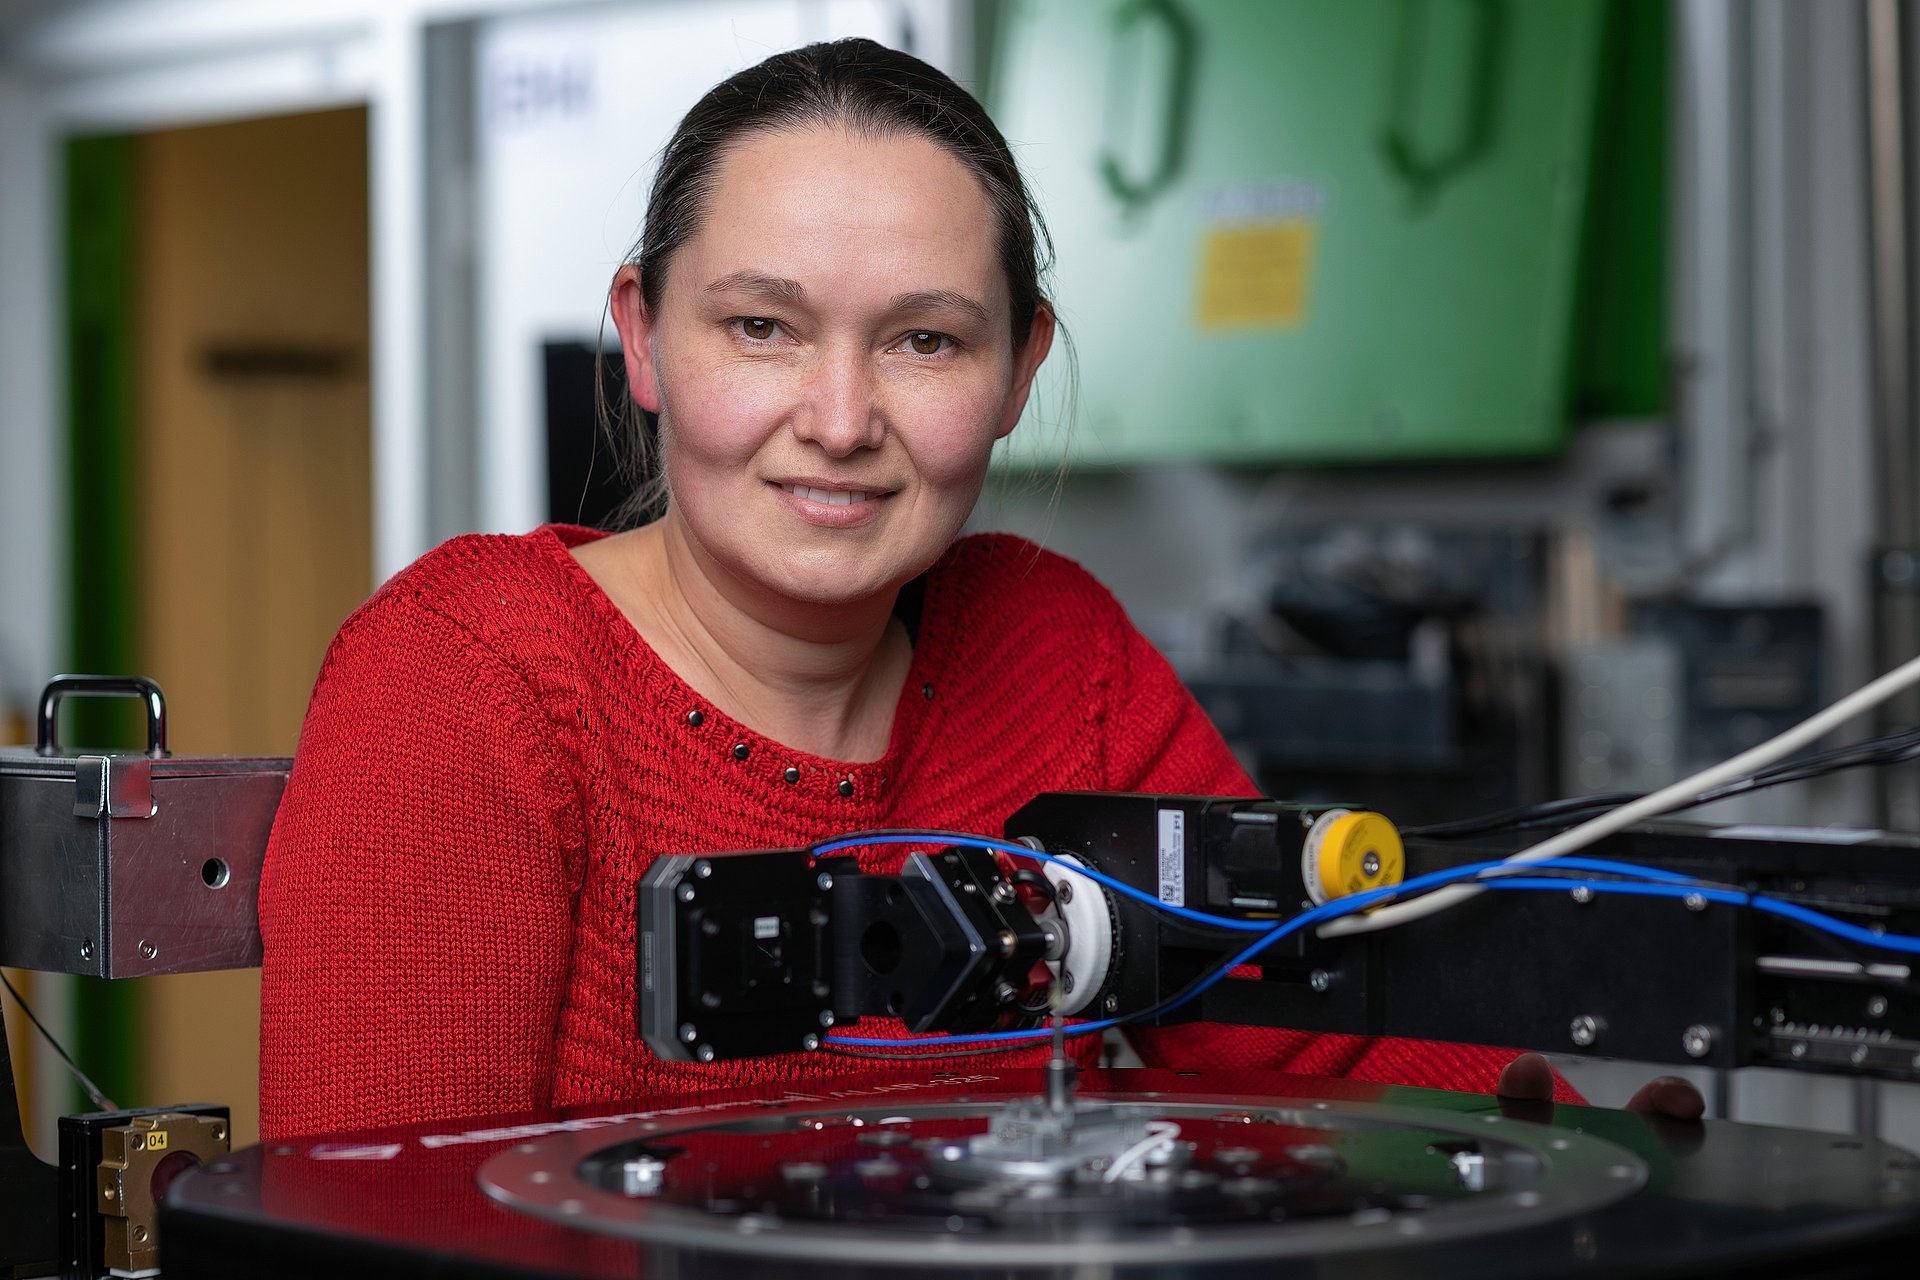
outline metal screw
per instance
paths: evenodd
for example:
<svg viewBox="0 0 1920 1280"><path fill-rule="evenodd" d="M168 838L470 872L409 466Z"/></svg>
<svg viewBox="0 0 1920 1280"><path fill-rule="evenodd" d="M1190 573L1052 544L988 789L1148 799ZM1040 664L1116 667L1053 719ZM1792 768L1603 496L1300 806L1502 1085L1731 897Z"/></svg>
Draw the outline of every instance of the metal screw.
<svg viewBox="0 0 1920 1280"><path fill-rule="evenodd" d="M1061 978L1064 993L1068 994L1072 994L1075 984L1074 974L1069 970L1062 971Z"/></svg>
<svg viewBox="0 0 1920 1280"><path fill-rule="evenodd" d="M802 1039L802 1048L806 1051L815 1051L819 1048L821 1041L818 1035L811 1033L806 1033Z"/></svg>
<svg viewBox="0 0 1920 1280"><path fill-rule="evenodd" d="M157 956L158 947L150 941L142 939L139 944L139 951L146 960L154 960Z"/></svg>
<svg viewBox="0 0 1920 1280"><path fill-rule="evenodd" d="M1056 883L1055 890L1056 901L1062 905L1070 903L1073 898L1073 890L1072 883L1066 879Z"/></svg>
<svg viewBox="0 0 1920 1280"><path fill-rule="evenodd" d="M1010 957L1018 947L1018 940L1015 934L1008 930L1000 930L996 936L996 941L1001 955Z"/></svg>
<svg viewBox="0 0 1920 1280"><path fill-rule="evenodd" d="M1583 905L1592 902L1594 895L1593 890L1588 886L1583 884L1574 886L1570 892L1573 902Z"/></svg>
<svg viewBox="0 0 1920 1280"><path fill-rule="evenodd" d="M1309 974L1309 984L1316 993L1325 993L1332 984L1332 977L1326 970L1316 969Z"/></svg>
<svg viewBox="0 0 1920 1280"><path fill-rule="evenodd" d="M1574 1018L1570 1025L1570 1038L1577 1047L1588 1047L1596 1042L1604 1025L1603 1020L1591 1015L1581 1015Z"/></svg>
<svg viewBox="0 0 1920 1280"><path fill-rule="evenodd" d="M710 1044L701 1044L696 1051L696 1058L703 1063L709 1063L715 1060L717 1056L716 1052Z"/></svg>
<svg viewBox="0 0 1920 1280"><path fill-rule="evenodd" d="M1004 905L1013 902L1018 894L1011 883L1002 880L993 888L992 896L995 901Z"/></svg>
<svg viewBox="0 0 1920 1280"><path fill-rule="evenodd" d="M830 873L822 871L816 878L816 884L819 890L824 892L832 890L834 883L834 878Z"/></svg>
<svg viewBox="0 0 1920 1280"><path fill-rule="evenodd" d="M1370 878L1379 874L1381 867L1381 861L1376 851L1369 850L1363 857L1361 866L1364 875Z"/></svg>
<svg viewBox="0 0 1920 1280"><path fill-rule="evenodd" d="M1697 893L1689 893L1683 899L1683 903L1688 911L1698 913L1706 910L1708 903L1704 895Z"/></svg>
<svg viewBox="0 0 1920 1280"><path fill-rule="evenodd" d="M1713 1030L1705 1025L1695 1024L1687 1027L1683 1032L1681 1040L1683 1050L1690 1057L1698 1059L1707 1057L1712 1049L1715 1037Z"/></svg>
<svg viewBox="0 0 1920 1280"><path fill-rule="evenodd" d="M693 870L696 877L703 879L710 877L713 870L711 863L705 860L700 860L694 864Z"/></svg>
<svg viewBox="0 0 1920 1280"><path fill-rule="evenodd" d="M1103 1001L1103 1008L1104 1012L1110 1015L1116 1012L1119 1006L1119 1001L1117 995L1113 994L1108 994Z"/></svg>
<svg viewBox="0 0 1920 1280"><path fill-rule="evenodd" d="M819 1014L818 1019L819 1023L822 1028L831 1028L835 1023L835 1015L831 1009L822 1009Z"/></svg>
<svg viewBox="0 0 1920 1280"><path fill-rule="evenodd" d="M1862 1065L1867 1061L1870 1052L1867 1045L1858 1045L1851 1052L1849 1057L1852 1064L1857 1066Z"/></svg>
<svg viewBox="0 0 1920 1280"><path fill-rule="evenodd" d="M683 884L678 888L676 896L681 903L692 902L696 895L694 887L689 884Z"/></svg>
<svg viewBox="0 0 1920 1280"><path fill-rule="evenodd" d="M678 1035L683 1042L691 1044L698 1039L698 1032L695 1024L687 1023L681 1025L678 1029Z"/></svg>
<svg viewBox="0 0 1920 1280"><path fill-rule="evenodd" d="M622 1190L629 1196L653 1195L661 1191L666 1165L664 1161L652 1156L639 1156L622 1162Z"/></svg>
<svg viewBox="0 0 1920 1280"><path fill-rule="evenodd" d="M1889 1006L1886 998L1881 995L1875 995L1868 1000L1867 1011L1869 1016L1876 1018L1883 1017L1887 1012Z"/></svg>
<svg viewBox="0 0 1920 1280"><path fill-rule="evenodd" d="M80 945L79 951L80 957L84 960L90 960L93 955L93 943L91 939L84 939Z"/></svg>

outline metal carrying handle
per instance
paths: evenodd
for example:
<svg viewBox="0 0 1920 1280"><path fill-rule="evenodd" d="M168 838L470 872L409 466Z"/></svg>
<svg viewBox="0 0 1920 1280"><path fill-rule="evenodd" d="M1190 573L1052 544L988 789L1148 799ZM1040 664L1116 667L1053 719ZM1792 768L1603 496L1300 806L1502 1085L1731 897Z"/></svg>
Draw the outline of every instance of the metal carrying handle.
<svg viewBox="0 0 1920 1280"><path fill-rule="evenodd" d="M39 707L37 729L37 752L45 757L59 754L56 732L56 720L59 704L65 697L127 697L141 699L145 704L147 723L147 755L160 759L168 756L166 712L163 693L157 683L147 677L67 674L53 677L44 687Z"/></svg>
<svg viewBox="0 0 1920 1280"><path fill-rule="evenodd" d="M1198 42L1196 26L1174 0L1131 0L1116 12L1113 19L1115 60L1121 41L1155 24L1162 28L1168 41L1167 92L1164 100L1158 151L1146 173L1130 174L1124 169L1116 144L1108 143L1098 158L1098 169L1108 189L1128 214L1137 214L1172 185L1184 168L1193 100ZM1109 94L1119 91L1117 68L1109 64Z"/></svg>
<svg viewBox="0 0 1920 1280"><path fill-rule="evenodd" d="M1380 144L1388 166L1406 183L1411 207L1418 213L1430 207L1442 189L1491 151L1498 132L1501 83L1505 63L1509 20L1506 0L1473 0L1465 18L1471 23L1470 42L1463 79L1465 96L1457 137L1430 154L1422 154L1413 129L1419 80L1429 69L1429 23L1435 20L1429 0L1400 0L1387 121Z"/></svg>

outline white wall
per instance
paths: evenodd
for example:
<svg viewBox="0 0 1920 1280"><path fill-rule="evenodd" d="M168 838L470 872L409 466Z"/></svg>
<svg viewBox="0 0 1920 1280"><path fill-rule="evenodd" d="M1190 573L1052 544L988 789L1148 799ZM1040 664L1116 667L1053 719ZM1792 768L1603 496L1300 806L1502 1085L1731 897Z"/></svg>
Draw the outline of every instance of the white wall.
<svg viewBox="0 0 1920 1280"><path fill-rule="evenodd" d="M53 289L58 250L52 233L53 178L47 149L42 145L39 106L32 85L0 68L0 301L0 473L0 597L0 703L24 707L55 666L64 622L64 596L57 581L64 567L58 553L66 516L63 462L52 425L55 420Z"/></svg>

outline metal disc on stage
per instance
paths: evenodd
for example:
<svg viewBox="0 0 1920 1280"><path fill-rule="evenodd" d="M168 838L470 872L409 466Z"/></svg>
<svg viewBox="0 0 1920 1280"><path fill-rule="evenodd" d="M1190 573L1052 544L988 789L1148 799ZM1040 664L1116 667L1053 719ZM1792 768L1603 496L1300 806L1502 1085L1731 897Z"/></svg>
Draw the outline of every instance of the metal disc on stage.
<svg viewBox="0 0 1920 1280"><path fill-rule="evenodd" d="M1875 1274L1888 1249L1920 1245L1920 1161L1886 1143L1720 1122L1682 1124L1590 1107L1498 1103L1489 1097L1259 1073L1199 1076L1163 1071L1089 1072L1074 1098L1044 1097L1040 1071L978 1072L930 1077L874 1077L714 1095L655 1110L609 1107L517 1118L512 1123L440 1124L256 1148L179 1180L163 1223L163 1263L170 1278L254 1273L483 1276L891 1275L933 1269L948 1276L1306 1276L1332 1270L1375 1277L1661 1274Z"/></svg>
<svg viewBox="0 0 1920 1280"><path fill-rule="evenodd" d="M1330 1254L1496 1233L1603 1207L1645 1186L1647 1164L1614 1143L1492 1116L1449 1118L1408 1108L1315 1102L1247 1107L1142 1099L1080 1102L1057 1116L1040 1103L1008 1105L896 1103L823 1113L817 1104L790 1104L747 1118L671 1122L634 1120L613 1131L563 1135L511 1148L481 1166L478 1185L505 1205L572 1226L702 1251L905 1265L992 1266L1170 1263Z"/></svg>

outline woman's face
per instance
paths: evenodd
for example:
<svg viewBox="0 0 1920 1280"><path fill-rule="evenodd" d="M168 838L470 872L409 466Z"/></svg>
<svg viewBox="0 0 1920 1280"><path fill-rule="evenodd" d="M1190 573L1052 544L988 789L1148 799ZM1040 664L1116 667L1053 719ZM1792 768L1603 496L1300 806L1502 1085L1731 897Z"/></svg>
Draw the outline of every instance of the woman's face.
<svg viewBox="0 0 1920 1280"><path fill-rule="evenodd" d="M997 260L994 215L976 178L942 148L916 135L869 138L825 127L757 136L739 144L721 160L703 226L672 256L656 312L648 314L631 270L616 282L613 303L636 402L660 415L662 454L671 494L668 518L681 521L698 549L739 582L794 603L835 604L883 596L926 569L957 535L978 497L994 442L1012 431L1052 335L1051 314L1041 311L1024 350L1012 349L1007 283Z"/></svg>

